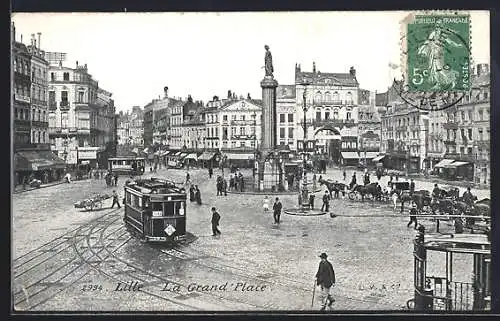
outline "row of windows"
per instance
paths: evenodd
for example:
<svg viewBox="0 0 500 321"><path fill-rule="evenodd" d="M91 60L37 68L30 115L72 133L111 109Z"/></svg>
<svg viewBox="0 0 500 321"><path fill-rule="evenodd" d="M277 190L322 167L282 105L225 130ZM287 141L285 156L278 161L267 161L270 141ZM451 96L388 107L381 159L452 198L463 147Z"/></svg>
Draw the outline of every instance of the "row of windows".
<svg viewBox="0 0 500 321"><path fill-rule="evenodd" d="M332 93L328 92L326 92L323 94L319 91L315 93L314 97L314 101L317 102L340 102L341 98L338 92L336 91ZM345 97L345 101L348 101L352 102L353 96L351 92L350 91L346 93Z"/></svg>
<svg viewBox="0 0 500 321"><path fill-rule="evenodd" d="M316 118L315 116L316 121L327 120L331 119L335 120L339 119L339 115L337 111L334 111L333 116L333 118L331 118L331 116L330 112L327 111L325 112L323 118L322 116L322 112L320 111L316 111ZM346 120L350 120L352 119L352 115L351 112L347 112L346 115Z"/></svg>
<svg viewBox="0 0 500 321"><path fill-rule="evenodd" d="M290 127L288 129L288 138L293 139L294 137L294 128ZM286 132L285 134L286 130L285 128L280 128L280 139L285 138Z"/></svg>
<svg viewBox="0 0 500 321"><path fill-rule="evenodd" d="M18 57L15 57L14 62L14 71L26 75L30 76L30 69L28 60L22 59Z"/></svg>
<svg viewBox="0 0 500 321"><path fill-rule="evenodd" d="M33 131L32 136L32 143L47 143L48 141L48 135L46 131Z"/></svg>
<svg viewBox="0 0 500 321"><path fill-rule="evenodd" d="M280 123L285 123L285 119L287 115L288 115L287 119L289 124L294 122L294 114L292 113L285 114L281 113L279 118Z"/></svg>
<svg viewBox="0 0 500 321"><path fill-rule="evenodd" d="M16 95L28 97L30 96L30 90L29 86L17 84L16 82L16 87L15 91Z"/></svg>
<svg viewBox="0 0 500 321"><path fill-rule="evenodd" d="M477 136L476 136L479 141L486 140L488 140L490 135L490 129L488 128L482 129L484 128L478 128L477 131ZM460 136L462 140L466 139L470 141L474 140L473 134L473 130L472 128L468 128L466 132L464 128L463 128L461 129L460 130ZM447 130L446 137L447 135L447 140L451 140L451 141L455 140L458 136L457 135L458 131L456 129L454 130Z"/></svg>

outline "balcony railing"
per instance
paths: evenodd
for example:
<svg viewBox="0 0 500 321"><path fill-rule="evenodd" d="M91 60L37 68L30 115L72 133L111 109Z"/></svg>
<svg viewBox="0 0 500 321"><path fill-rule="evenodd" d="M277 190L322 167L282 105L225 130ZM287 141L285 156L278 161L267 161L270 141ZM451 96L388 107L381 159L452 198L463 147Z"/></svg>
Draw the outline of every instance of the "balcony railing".
<svg viewBox="0 0 500 321"><path fill-rule="evenodd" d="M31 101L30 97L28 96L21 95L17 94L15 94L14 97L15 100L18 101L26 103L30 103Z"/></svg>
<svg viewBox="0 0 500 321"><path fill-rule="evenodd" d="M454 139L452 140L447 138L447 139L443 141L445 145L456 145L456 141Z"/></svg>
<svg viewBox="0 0 500 321"><path fill-rule="evenodd" d="M317 127L321 127L326 125L339 126L350 125L355 124L355 120L353 119L319 119L321 120L315 119L313 122L314 126Z"/></svg>
<svg viewBox="0 0 500 321"><path fill-rule="evenodd" d="M313 100L313 105L316 106L330 105L337 106L351 106L355 105L354 101L352 100Z"/></svg>
<svg viewBox="0 0 500 321"><path fill-rule="evenodd" d="M458 127L458 123L456 122L446 122L448 123L443 123L443 129L457 129Z"/></svg>
<svg viewBox="0 0 500 321"><path fill-rule="evenodd" d="M49 134L73 134L77 132L77 128L75 127L49 127Z"/></svg>
<svg viewBox="0 0 500 321"><path fill-rule="evenodd" d="M254 135L231 135L231 140L239 140L256 139L256 136Z"/></svg>
<svg viewBox="0 0 500 321"><path fill-rule="evenodd" d="M233 125L257 125L256 121L254 120L231 120L230 124Z"/></svg>
<svg viewBox="0 0 500 321"><path fill-rule="evenodd" d="M68 110L70 109L69 102L67 101L61 101L59 105L61 110Z"/></svg>
<svg viewBox="0 0 500 321"><path fill-rule="evenodd" d="M55 101L50 101L48 102L49 110L56 110L57 108L57 102Z"/></svg>

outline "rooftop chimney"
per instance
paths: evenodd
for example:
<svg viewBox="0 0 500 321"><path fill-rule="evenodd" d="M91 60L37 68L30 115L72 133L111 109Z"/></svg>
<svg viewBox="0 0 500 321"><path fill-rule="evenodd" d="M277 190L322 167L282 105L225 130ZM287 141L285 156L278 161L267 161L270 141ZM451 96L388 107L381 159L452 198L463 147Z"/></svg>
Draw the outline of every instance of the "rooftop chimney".
<svg viewBox="0 0 500 321"><path fill-rule="evenodd" d="M12 34L11 32L12 41L15 41L16 40L15 25L13 21L12 23L12 28L11 30Z"/></svg>
<svg viewBox="0 0 500 321"><path fill-rule="evenodd" d="M22 44L23 40L23 36L21 33L20 37L20 41Z"/></svg>
<svg viewBox="0 0 500 321"><path fill-rule="evenodd" d="M165 86L164 89L164 97L167 98L168 98L168 86Z"/></svg>
<svg viewBox="0 0 500 321"><path fill-rule="evenodd" d="M316 73L316 66L314 61L313 64L313 73Z"/></svg>
<svg viewBox="0 0 500 321"><path fill-rule="evenodd" d="M41 46L41 34L43 33L39 32L37 33L38 37L38 47L40 50Z"/></svg>
<svg viewBox="0 0 500 321"><path fill-rule="evenodd" d="M78 61L76 61L76 66L78 69Z"/></svg>

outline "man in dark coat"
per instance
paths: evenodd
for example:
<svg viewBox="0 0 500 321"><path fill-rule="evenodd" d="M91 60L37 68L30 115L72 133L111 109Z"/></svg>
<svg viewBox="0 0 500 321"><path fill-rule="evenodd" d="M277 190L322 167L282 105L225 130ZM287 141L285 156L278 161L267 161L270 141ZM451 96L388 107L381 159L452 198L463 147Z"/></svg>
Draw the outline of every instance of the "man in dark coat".
<svg viewBox="0 0 500 321"><path fill-rule="evenodd" d="M321 260L319 264L318 272L316 274L316 281L317 285L321 287L321 310L325 310L327 306L330 307L335 300L330 293L331 288L335 285L336 282L335 277L335 273L332 265L327 259L327 254L323 252L320 256Z"/></svg>
<svg viewBox="0 0 500 321"><path fill-rule="evenodd" d="M474 197L471 192L471 188L469 187L467 187L467 191L465 192L464 193L462 198L465 203L470 206L472 206L474 203Z"/></svg>
<svg viewBox="0 0 500 321"><path fill-rule="evenodd" d="M193 202L195 201L195 189L193 185L191 185L189 190L190 194L190 201Z"/></svg>
<svg viewBox="0 0 500 321"><path fill-rule="evenodd" d="M225 179L223 179L222 185L222 189L224 193L224 196L227 196L227 180Z"/></svg>
<svg viewBox="0 0 500 321"><path fill-rule="evenodd" d="M202 204L201 197L201 193L197 185L195 185L195 198L198 205L201 205Z"/></svg>
<svg viewBox="0 0 500 321"><path fill-rule="evenodd" d="M350 185L350 189L351 189L357 184L356 173L353 173L353 174Z"/></svg>
<svg viewBox="0 0 500 321"><path fill-rule="evenodd" d="M315 196L312 192L309 196L309 204L311 209L314 209L314 202Z"/></svg>
<svg viewBox="0 0 500 321"><path fill-rule="evenodd" d="M273 211L274 223L279 224L280 222L280 218L282 207L282 205L277 196L273 205Z"/></svg>
<svg viewBox="0 0 500 321"><path fill-rule="evenodd" d="M213 172L213 170L211 166L208 170L209 176L209 178L212 178Z"/></svg>
<svg viewBox="0 0 500 321"><path fill-rule="evenodd" d="M416 230L417 226L417 216L416 216L418 212L417 210L417 206L415 202L412 202L412 204L410 210L409 217L410 215L410 220L407 225L408 228L412 223L414 223L414 227Z"/></svg>
<svg viewBox="0 0 500 321"><path fill-rule="evenodd" d="M411 179L410 184L410 193L413 194L415 190L415 183L413 179Z"/></svg>
<svg viewBox="0 0 500 321"><path fill-rule="evenodd" d="M326 212L329 212L329 206L330 196L328 192L329 191L325 191L325 194L323 196L323 203L321 209L322 212L326 210Z"/></svg>
<svg viewBox="0 0 500 321"><path fill-rule="evenodd" d="M213 235L211 236L216 236L221 234L221 233L218 228L219 223L220 219L220 214L217 212L215 207L212 207L212 220L211 218L212 229Z"/></svg>

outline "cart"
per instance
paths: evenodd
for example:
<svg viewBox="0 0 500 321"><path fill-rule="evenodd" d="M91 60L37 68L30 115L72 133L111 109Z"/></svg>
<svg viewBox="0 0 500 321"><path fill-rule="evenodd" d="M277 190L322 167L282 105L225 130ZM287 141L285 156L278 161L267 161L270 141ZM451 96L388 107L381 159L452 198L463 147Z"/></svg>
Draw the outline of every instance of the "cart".
<svg viewBox="0 0 500 321"><path fill-rule="evenodd" d="M91 211L102 208L102 202L107 199L111 198L111 195L105 194L97 194L87 199L74 203L75 208L83 208L87 210L87 211Z"/></svg>

